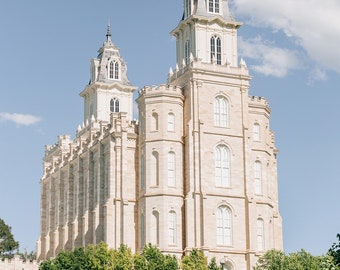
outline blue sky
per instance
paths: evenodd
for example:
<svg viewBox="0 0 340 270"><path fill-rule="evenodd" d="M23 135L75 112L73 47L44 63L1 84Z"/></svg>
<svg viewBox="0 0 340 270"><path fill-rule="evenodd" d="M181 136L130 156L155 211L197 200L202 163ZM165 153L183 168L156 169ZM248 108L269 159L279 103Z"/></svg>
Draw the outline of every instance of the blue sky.
<svg viewBox="0 0 340 270"><path fill-rule="evenodd" d="M12 227L12 231L22 250L35 250L35 243L39 234L39 209L40 193L39 180L42 175L42 159L45 145L55 144L58 135L69 134L74 137L76 129L83 119L83 102L79 94L89 80L89 67L90 59L97 56L97 51L105 39L107 21L111 21L112 40L119 47L128 67L128 76L132 84L140 88L146 85L166 83L167 74L170 67L175 67L175 40L168 34L177 25L182 14L182 0L162 0L130 1L106 0L96 1L84 0L36 1L16 0L3 2L0 11L0 94L0 217ZM239 30L239 55L246 61L252 76L250 95L265 96L268 100L272 110L271 127L275 133L277 146L280 151L278 158L280 209L283 218L284 244L286 252L293 252L302 248L315 254L325 254L340 232L340 212L339 208L340 172L340 110L340 2L336 0L282 0L234 0L230 3L235 18L245 23Z"/></svg>

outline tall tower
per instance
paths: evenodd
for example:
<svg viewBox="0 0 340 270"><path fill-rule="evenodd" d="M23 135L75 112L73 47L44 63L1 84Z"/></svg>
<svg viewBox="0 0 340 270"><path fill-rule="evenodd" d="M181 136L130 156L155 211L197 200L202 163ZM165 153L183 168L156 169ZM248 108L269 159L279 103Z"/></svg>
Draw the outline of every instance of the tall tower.
<svg viewBox="0 0 340 270"><path fill-rule="evenodd" d="M189 250L196 247L203 249L208 257L215 257L223 264L225 269L252 269L259 255L271 248L282 249L282 238L281 219L278 208L277 166L276 161L277 151L274 144L274 137L269 128L270 109L265 98L249 97L249 83L251 78L244 60L238 61L237 40L237 30L242 24L234 20L230 12L227 0L184 0L184 13L183 18L172 32L177 41L177 63L175 71L170 70L168 84L183 88L184 104L183 108L184 192L184 249Z"/></svg>
<svg viewBox="0 0 340 270"><path fill-rule="evenodd" d="M133 105L132 93L137 88L130 84L127 78L125 61L121 58L118 48L111 41L110 26L108 26L106 40L100 49L98 57L91 61L90 82L80 94L84 99L84 122L77 130L76 137L73 141L68 135L59 136L58 142L52 146L46 146L44 158L44 173L41 179L41 223L40 235L37 246L37 256L39 260L55 257L61 250L72 250L76 247L94 244L104 241L112 248L118 248L121 243L125 243L135 251L135 236L136 180L135 161L138 159L136 125L135 121L131 121Z"/></svg>
<svg viewBox="0 0 340 270"><path fill-rule="evenodd" d="M127 68L125 63L119 52L119 49L112 43L111 38L110 25L108 25L106 39L103 45L98 51L98 57L91 60L90 71L90 83L80 94L84 99L84 122L89 121L93 118L99 121L109 121L111 113L126 112L127 114L127 119L132 120L133 114L133 92L137 88L131 85L127 77Z"/></svg>

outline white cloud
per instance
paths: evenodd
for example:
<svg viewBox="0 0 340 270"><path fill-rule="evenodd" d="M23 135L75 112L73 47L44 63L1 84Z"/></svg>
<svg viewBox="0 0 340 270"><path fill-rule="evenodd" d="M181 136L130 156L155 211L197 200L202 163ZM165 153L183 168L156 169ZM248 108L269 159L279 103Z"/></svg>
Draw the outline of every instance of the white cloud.
<svg viewBox="0 0 340 270"><path fill-rule="evenodd" d="M239 46L242 56L248 58L253 59L260 64L251 66L252 69L265 75L269 76L282 77L286 76L289 70L299 68L299 62L297 57L296 52L276 47L275 44L265 41L260 37L255 38L246 40L241 37L239 39Z"/></svg>
<svg viewBox="0 0 340 270"><path fill-rule="evenodd" d="M233 4L235 12L235 17L242 16L248 17L250 21L254 26L268 28L274 31L282 31L286 36L294 38L297 44L303 48L309 57L319 65L327 69L333 70L340 74L340 55L339 51L340 37L340 0L287 0L283 1L275 0L263 0L259 1L249 0L233 0Z"/></svg>
<svg viewBox="0 0 340 270"><path fill-rule="evenodd" d="M32 125L42 120L40 119L42 118L27 114L9 113L3 112L5 113L0 113L0 121L10 121L15 123L19 125L23 125L27 126Z"/></svg>

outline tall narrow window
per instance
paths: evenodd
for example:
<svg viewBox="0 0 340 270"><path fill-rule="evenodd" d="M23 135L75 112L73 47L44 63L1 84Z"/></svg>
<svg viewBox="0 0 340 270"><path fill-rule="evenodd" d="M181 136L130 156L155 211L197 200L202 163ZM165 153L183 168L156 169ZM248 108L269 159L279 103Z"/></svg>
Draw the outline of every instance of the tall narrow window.
<svg viewBox="0 0 340 270"><path fill-rule="evenodd" d="M262 194L262 165L260 161L256 161L254 165L254 174L255 190L255 194Z"/></svg>
<svg viewBox="0 0 340 270"><path fill-rule="evenodd" d="M174 211L170 211L168 215L168 239L169 245L175 245L176 243L176 213Z"/></svg>
<svg viewBox="0 0 340 270"><path fill-rule="evenodd" d="M215 178L216 186L219 187L229 187L230 185L230 170L229 149L224 145L218 145L215 150Z"/></svg>
<svg viewBox="0 0 340 270"><path fill-rule="evenodd" d="M220 245L227 246L231 245L231 213L228 207L226 206L220 206L217 210L217 245Z"/></svg>
<svg viewBox="0 0 340 270"><path fill-rule="evenodd" d="M185 62L187 66L190 62L190 42L188 39L185 43Z"/></svg>
<svg viewBox="0 0 340 270"><path fill-rule="evenodd" d="M230 185L230 158L229 149L224 145L218 145L215 150L215 178L216 186L219 187L229 187Z"/></svg>
<svg viewBox="0 0 340 270"><path fill-rule="evenodd" d="M152 216L151 229L152 235L152 239L151 243L154 245L158 246L159 244L159 213L157 211L153 211Z"/></svg>
<svg viewBox="0 0 340 270"><path fill-rule="evenodd" d="M140 178L141 189L144 189L145 187L145 159L143 155L141 156L140 165L140 177L141 179Z"/></svg>
<svg viewBox="0 0 340 270"><path fill-rule="evenodd" d="M175 176L175 153L173 152L169 152L168 155L168 186L173 187L176 185Z"/></svg>
<svg viewBox="0 0 340 270"><path fill-rule="evenodd" d="M159 185L159 155L157 151L153 151L151 156L150 173L150 185L154 187Z"/></svg>
<svg viewBox="0 0 340 270"><path fill-rule="evenodd" d="M144 214L141 214L140 219L140 249L142 249L144 247L145 243L145 219Z"/></svg>
<svg viewBox="0 0 340 270"><path fill-rule="evenodd" d="M168 116L168 131L175 131L175 115L173 113L169 113Z"/></svg>
<svg viewBox="0 0 340 270"><path fill-rule="evenodd" d="M260 218L258 219L257 220L257 243L258 251L263 251L264 249L264 223L262 219Z"/></svg>
<svg viewBox="0 0 340 270"><path fill-rule="evenodd" d="M211 62L214 63L216 62L216 64L221 65L221 40L218 36L214 35L215 36L212 36L210 41L211 49Z"/></svg>
<svg viewBox="0 0 340 270"><path fill-rule="evenodd" d="M191 0L185 0L185 11L184 18L186 18L190 16L191 14Z"/></svg>
<svg viewBox="0 0 340 270"><path fill-rule="evenodd" d="M222 96L219 96L214 99L214 122L215 126L226 127L227 127L228 119L228 102L226 98Z"/></svg>
<svg viewBox="0 0 340 270"><path fill-rule="evenodd" d="M220 4L219 1L221 0L209 0L209 12L215 13L219 13L220 8Z"/></svg>
<svg viewBox="0 0 340 270"><path fill-rule="evenodd" d="M151 123L151 131L157 131L158 129L158 114L154 112L153 114L152 112Z"/></svg>
<svg viewBox="0 0 340 270"><path fill-rule="evenodd" d="M118 80L119 78L119 63L115 60L114 60L110 62L109 67L109 79L113 79Z"/></svg>
<svg viewBox="0 0 340 270"><path fill-rule="evenodd" d="M260 141L260 125L257 123L256 122L253 126L253 140L256 141Z"/></svg>
<svg viewBox="0 0 340 270"><path fill-rule="evenodd" d="M112 100L111 98L110 105L110 111L115 113L118 112L119 112L119 100L117 98L113 98Z"/></svg>

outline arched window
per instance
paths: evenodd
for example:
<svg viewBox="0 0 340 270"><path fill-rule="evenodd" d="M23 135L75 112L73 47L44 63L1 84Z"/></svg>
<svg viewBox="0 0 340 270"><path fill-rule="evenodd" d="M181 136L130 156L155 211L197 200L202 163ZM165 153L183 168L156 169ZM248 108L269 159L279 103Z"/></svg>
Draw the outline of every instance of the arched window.
<svg viewBox="0 0 340 270"><path fill-rule="evenodd" d="M187 66L190 62L190 42L188 39L185 43L185 62Z"/></svg>
<svg viewBox="0 0 340 270"><path fill-rule="evenodd" d="M226 98L222 96L219 96L214 99L214 122L215 126L226 127L227 127L228 121L228 102Z"/></svg>
<svg viewBox="0 0 340 270"><path fill-rule="evenodd" d="M176 159L175 154L174 152L169 152L168 155L168 186L174 187L176 185L175 172L176 162L175 159Z"/></svg>
<svg viewBox="0 0 340 270"><path fill-rule="evenodd" d="M145 245L145 219L144 214L141 214L140 219L140 249L142 249Z"/></svg>
<svg viewBox="0 0 340 270"><path fill-rule="evenodd" d="M226 206L219 206L217 210L217 245L230 246L231 244L231 229L232 231L231 224L231 213L230 209Z"/></svg>
<svg viewBox="0 0 340 270"><path fill-rule="evenodd" d="M152 235L152 239L151 243L154 245L158 246L159 244L159 213L157 211L153 211L152 214L151 229Z"/></svg>
<svg viewBox="0 0 340 270"><path fill-rule="evenodd" d="M143 155L141 156L140 167L140 177L141 179L140 178L141 189L144 189L145 187L145 159Z"/></svg>
<svg viewBox="0 0 340 270"><path fill-rule="evenodd" d="M224 263L222 269L223 270L233 270L233 267L231 262L227 261L225 262Z"/></svg>
<svg viewBox="0 0 340 270"><path fill-rule="evenodd" d="M263 251L264 249L264 221L260 218L258 219L257 220L257 245L258 251Z"/></svg>
<svg viewBox="0 0 340 270"><path fill-rule="evenodd" d="M230 156L229 149L224 145L218 145L215 149L215 182L217 187L229 187L230 185Z"/></svg>
<svg viewBox="0 0 340 270"><path fill-rule="evenodd" d="M119 112L119 100L117 98L113 98L112 100L111 98L110 105L110 111L115 113Z"/></svg>
<svg viewBox="0 0 340 270"><path fill-rule="evenodd" d="M168 131L175 131L175 115L172 113L168 113Z"/></svg>
<svg viewBox="0 0 340 270"><path fill-rule="evenodd" d="M113 79L118 80L119 78L119 63L115 60L114 60L110 62L109 67L109 79Z"/></svg>
<svg viewBox="0 0 340 270"><path fill-rule="evenodd" d="M174 211L170 211L168 215L168 239L169 245L175 245L176 243L176 213Z"/></svg>
<svg viewBox="0 0 340 270"><path fill-rule="evenodd" d="M157 131L158 129L158 115L155 111L153 114L152 112L151 123L151 131Z"/></svg>
<svg viewBox="0 0 340 270"><path fill-rule="evenodd" d="M260 141L260 125L257 123L256 122L253 126L253 140L256 141Z"/></svg>
<svg viewBox="0 0 340 270"><path fill-rule="evenodd" d="M159 185L159 155L157 151L153 151L151 156L150 179L150 185L154 187Z"/></svg>
<svg viewBox="0 0 340 270"><path fill-rule="evenodd" d="M185 3L184 11L185 10L184 18L186 18L190 16L191 14L191 0L185 0L184 4Z"/></svg>
<svg viewBox="0 0 340 270"><path fill-rule="evenodd" d="M221 0L209 0L209 12L215 13L219 13L220 8L220 4L219 1Z"/></svg>
<svg viewBox="0 0 340 270"><path fill-rule="evenodd" d="M255 161L254 166L254 178L255 190L255 194L262 194L262 165L260 161Z"/></svg>
<svg viewBox="0 0 340 270"><path fill-rule="evenodd" d="M221 40L218 36L214 35L215 36L212 36L210 41L211 49L211 63L215 63L219 65L221 65Z"/></svg>

